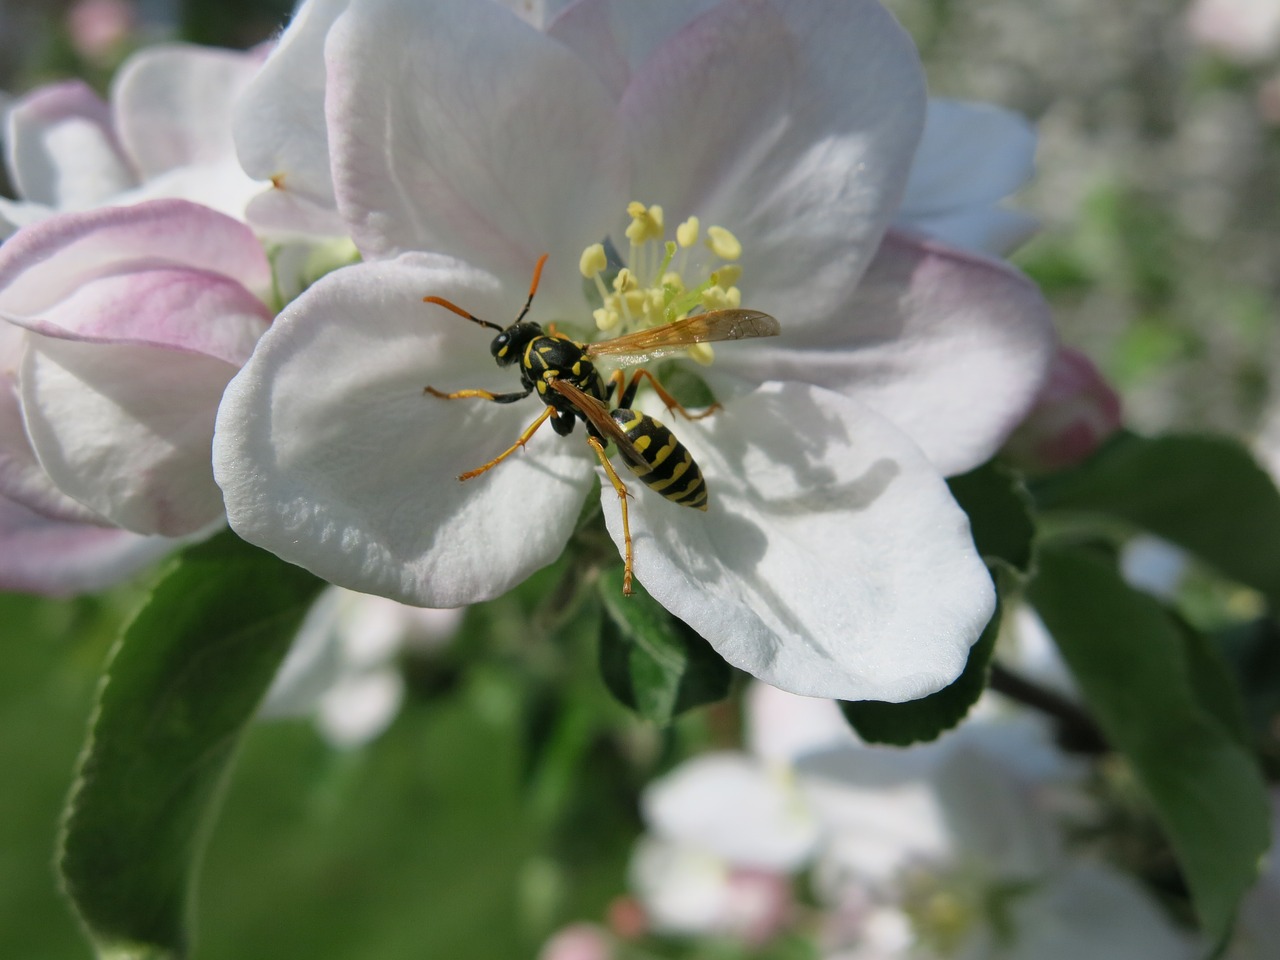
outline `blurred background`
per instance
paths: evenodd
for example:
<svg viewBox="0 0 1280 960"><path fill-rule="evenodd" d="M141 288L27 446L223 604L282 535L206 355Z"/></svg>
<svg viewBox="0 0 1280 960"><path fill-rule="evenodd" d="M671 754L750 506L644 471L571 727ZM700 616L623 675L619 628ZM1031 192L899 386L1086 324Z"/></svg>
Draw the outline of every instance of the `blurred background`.
<svg viewBox="0 0 1280 960"><path fill-rule="evenodd" d="M628 850L641 827L635 803L641 785L694 748L735 744L739 721L731 707L699 711L665 733L633 721L601 688L590 635L566 635L553 623L528 623L537 601L557 582L554 568L503 601L470 613L446 649L406 647L399 656L405 703L386 732L364 747L334 747L307 718L261 723L249 734L200 880L200 960L463 956L477 960L531 956L548 933L570 919L602 917L625 883ZM1019 200L1045 227L1015 258L1053 302L1062 339L1091 355L1124 397L1128 423L1138 431L1213 429L1260 441L1262 455L1280 463L1280 414L1273 412L1280 354L1275 302L1280 284L1280 27L1231 32L1208 3L1193 14L1183 0L890 0L889 5L918 40L935 95L992 101L1028 116L1040 129L1039 177ZM0 793L0 958L59 960L91 955L57 889L52 862L59 815L110 639L147 584L139 583L101 597L56 602L0 593L0 769L7 770ZM0 0L0 90L13 96L49 80L79 75L104 90L117 63L135 47L171 38L246 48L270 38L291 6L286 0L28 0Z"/></svg>

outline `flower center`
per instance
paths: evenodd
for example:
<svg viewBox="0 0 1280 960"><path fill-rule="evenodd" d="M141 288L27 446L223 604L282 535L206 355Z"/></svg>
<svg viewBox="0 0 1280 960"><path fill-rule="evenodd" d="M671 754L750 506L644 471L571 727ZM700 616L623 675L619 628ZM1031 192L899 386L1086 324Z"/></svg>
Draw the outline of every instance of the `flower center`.
<svg viewBox="0 0 1280 960"><path fill-rule="evenodd" d="M663 208L633 201L626 209L631 221L624 232L630 247L625 263L613 262L603 243L593 243L584 250L579 263L582 275L595 286L601 304L592 312L598 330L616 336L678 320L697 310L716 310L739 307L742 294L736 285L743 271L736 262L742 255L742 245L730 231L720 226L707 226L704 237L699 219L693 215L675 229L675 241L666 239ZM688 355L699 363L710 364L715 354L708 343L690 345Z"/></svg>

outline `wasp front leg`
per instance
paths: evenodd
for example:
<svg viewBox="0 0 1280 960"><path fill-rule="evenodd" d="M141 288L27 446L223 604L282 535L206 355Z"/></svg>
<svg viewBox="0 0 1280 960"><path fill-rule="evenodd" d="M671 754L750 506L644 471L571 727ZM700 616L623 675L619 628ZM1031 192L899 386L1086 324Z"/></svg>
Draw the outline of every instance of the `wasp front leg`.
<svg viewBox="0 0 1280 960"><path fill-rule="evenodd" d="M437 390L430 386L423 387L423 393L443 399L456 399L477 398L503 404L516 402L532 394L532 387L521 392L498 394L478 389L466 389L448 393Z"/></svg>

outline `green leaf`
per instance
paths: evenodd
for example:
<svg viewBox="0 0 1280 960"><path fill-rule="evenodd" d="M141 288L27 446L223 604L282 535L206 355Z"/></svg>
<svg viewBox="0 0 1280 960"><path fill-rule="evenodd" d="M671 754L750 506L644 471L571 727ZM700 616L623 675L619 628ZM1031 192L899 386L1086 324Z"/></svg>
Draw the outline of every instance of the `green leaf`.
<svg viewBox="0 0 1280 960"><path fill-rule="evenodd" d="M917 700L900 703L873 701L840 702L840 707L846 719L859 735L868 742L901 746L932 740L958 724L966 715L985 689L988 669L1000 628L1001 614L999 607L978 640L970 650L965 669L952 684L933 694Z"/></svg>
<svg viewBox="0 0 1280 960"><path fill-rule="evenodd" d="M1228 577L1262 592L1275 604L1280 605L1280 491L1239 441L1219 436L1167 435L1148 439L1123 432L1082 466L1032 487L1040 509L1096 513L1122 519L1185 548Z"/></svg>
<svg viewBox="0 0 1280 960"><path fill-rule="evenodd" d="M101 957L136 960L185 957L188 949L192 880L233 754L312 600L324 583L227 533L187 551L175 560L114 647L65 819L60 864L64 884Z"/></svg>
<svg viewBox="0 0 1280 960"><path fill-rule="evenodd" d="M1259 859L1268 847L1269 811L1264 783L1253 759L1215 715L1204 707L1189 672L1198 667L1199 657L1189 660L1181 631L1154 599L1125 585L1111 561L1080 547L1042 547L1038 560L1039 572L1029 589L1029 597L1052 634L1107 739L1127 758L1164 826L1183 871L1205 934L1218 943L1229 933L1239 900L1256 878Z"/></svg>
<svg viewBox="0 0 1280 960"><path fill-rule="evenodd" d="M689 709L725 698L733 674L723 659L691 628L666 610L636 583L632 597L622 595L622 571L619 566L602 573L598 586L606 609L600 630L599 664L605 684L618 700L645 718L659 724L666 724Z"/></svg>
<svg viewBox="0 0 1280 960"><path fill-rule="evenodd" d="M953 496L969 517L975 544L979 553L988 564L1001 563L1021 574L1028 574L1032 563L1035 528L1031 510L1031 499L1019 476L1007 468L993 461L959 477L950 478L947 482Z"/></svg>

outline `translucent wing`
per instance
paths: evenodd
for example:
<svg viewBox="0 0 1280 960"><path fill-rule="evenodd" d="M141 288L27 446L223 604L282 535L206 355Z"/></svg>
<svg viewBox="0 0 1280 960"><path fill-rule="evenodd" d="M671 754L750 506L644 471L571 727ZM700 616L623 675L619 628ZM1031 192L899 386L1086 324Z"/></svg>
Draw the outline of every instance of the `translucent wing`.
<svg viewBox="0 0 1280 960"><path fill-rule="evenodd" d="M641 364L679 352L692 344L734 340L779 335L780 323L772 316L758 311L743 309L728 309L698 314L668 324L639 331L619 337L587 345L586 352L588 356L610 356L625 364Z"/></svg>
<svg viewBox="0 0 1280 960"><path fill-rule="evenodd" d="M608 408L596 398L585 393L566 380L556 379L550 381L549 385L570 400L586 417L599 433L613 442L624 455L624 459L629 458L638 463L647 462L641 453L613 419Z"/></svg>

